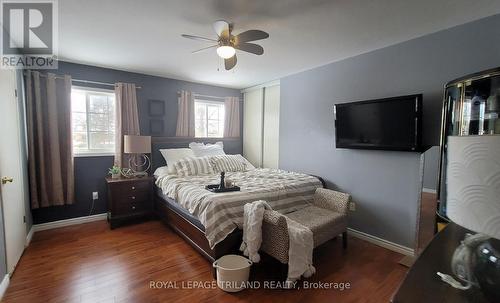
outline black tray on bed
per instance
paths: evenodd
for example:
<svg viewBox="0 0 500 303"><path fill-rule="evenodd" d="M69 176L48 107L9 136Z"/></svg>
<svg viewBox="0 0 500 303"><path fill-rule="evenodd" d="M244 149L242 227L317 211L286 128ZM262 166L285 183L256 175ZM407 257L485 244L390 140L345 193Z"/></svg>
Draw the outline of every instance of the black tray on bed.
<svg viewBox="0 0 500 303"><path fill-rule="evenodd" d="M204 188L207 190L216 193L232 192L236 191L240 191L240 187L236 186L223 188L221 189L219 184L214 184L212 185L208 185Z"/></svg>

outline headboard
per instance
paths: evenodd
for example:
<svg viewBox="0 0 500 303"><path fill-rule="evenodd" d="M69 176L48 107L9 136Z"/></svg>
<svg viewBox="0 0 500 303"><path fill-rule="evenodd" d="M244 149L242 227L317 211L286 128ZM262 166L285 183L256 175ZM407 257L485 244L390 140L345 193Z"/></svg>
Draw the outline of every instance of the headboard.
<svg viewBox="0 0 500 303"><path fill-rule="evenodd" d="M158 167L167 165L165 161L159 150L161 149L176 148L185 148L189 147L189 143L194 142L207 143L212 144L219 141L222 141L224 145L224 151L228 154L243 154L242 139L240 138L201 138L179 137L152 137L151 139L152 145L151 149L152 172L154 172Z"/></svg>

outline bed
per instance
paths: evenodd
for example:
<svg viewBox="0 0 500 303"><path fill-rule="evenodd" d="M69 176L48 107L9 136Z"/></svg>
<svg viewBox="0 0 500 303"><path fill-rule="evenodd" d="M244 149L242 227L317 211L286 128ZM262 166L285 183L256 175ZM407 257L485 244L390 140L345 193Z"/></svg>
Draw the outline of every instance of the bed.
<svg viewBox="0 0 500 303"><path fill-rule="evenodd" d="M272 207L282 213L286 213L303 208L310 202L316 188L325 186L321 178L308 175L271 169L256 169L245 172L227 172L226 176L242 188L241 192L218 194L210 193L202 188L208 184L218 183L218 175L181 177L169 175L164 175L156 177L154 202L156 214L207 259L212 262L221 256L230 253L236 253L241 243L242 233L241 229L243 205L248 202L262 199L268 201ZM194 139L190 138L153 138L153 168L165 165L164 159L158 151L162 148L178 148L185 147ZM228 154L241 154L241 141L237 139L224 139L224 148ZM222 140L204 140L204 144Z"/></svg>

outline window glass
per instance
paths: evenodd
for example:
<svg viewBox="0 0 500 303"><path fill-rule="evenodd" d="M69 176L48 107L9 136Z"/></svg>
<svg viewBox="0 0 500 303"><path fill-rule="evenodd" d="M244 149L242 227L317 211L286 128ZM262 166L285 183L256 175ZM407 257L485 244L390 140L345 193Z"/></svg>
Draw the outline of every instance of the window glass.
<svg viewBox="0 0 500 303"><path fill-rule="evenodd" d="M204 100L195 100L195 137L223 137L224 124L224 120L225 112L224 103L220 102Z"/></svg>
<svg viewBox="0 0 500 303"><path fill-rule="evenodd" d="M72 130L73 150L74 154L89 154L110 153L114 153L115 135L115 114L114 110L115 102L115 96L113 91L88 89L84 88L73 88L71 97L72 107Z"/></svg>

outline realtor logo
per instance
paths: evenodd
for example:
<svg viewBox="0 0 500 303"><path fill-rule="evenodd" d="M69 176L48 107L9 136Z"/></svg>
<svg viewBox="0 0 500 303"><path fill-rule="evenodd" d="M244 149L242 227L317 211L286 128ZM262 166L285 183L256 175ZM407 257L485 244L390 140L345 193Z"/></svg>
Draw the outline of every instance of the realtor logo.
<svg viewBox="0 0 500 303"><path fill-rule="evenodd" d="M40 1L34 0L0 0L1 6L1 22L2 26L1 51L1 68L18 69L28 68L31 69L52 69L57 68L56 52L57 48L57 0L44 0Z"/></svg>

